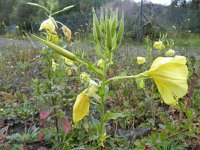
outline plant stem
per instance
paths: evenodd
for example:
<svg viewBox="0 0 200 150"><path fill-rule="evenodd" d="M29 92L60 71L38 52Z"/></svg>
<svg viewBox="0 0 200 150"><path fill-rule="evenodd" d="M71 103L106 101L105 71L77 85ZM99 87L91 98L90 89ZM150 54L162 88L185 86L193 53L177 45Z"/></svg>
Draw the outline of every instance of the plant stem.
<svg viewBox="0 0 200 150"><path fill-rule="evenodd" d="M104 117L105 115L104 107L105 103L105 97L106 81L106 77L107 65L106 60L104 60L103 71L102 79L101 94L100 109L101 121L100 119L99 134L100 132L99 136L99 140L98 143L100 148L102 146L102 142L103 142L101 139L104 133L103 132Z"/></svg>
<svg viewBox="0 0 200 150"><path fill-rule="evenodd" d="M129 79L133 78L142 77L147 78L148 76L148 72L146 71L144 72L136 75L126 76L119 76L108 79L105 83L108 84L111 82L118 80L125 79Z"/></svg>
<svg viewBox="0 0 200 150"><path fill-rule="evenodd" d="M54 118L54 122L56 130L56 140L58 144L58 150L61 150L60 146L59 133L58 119L56 115L57 111L56 107L55 106L57 105L56 100L55 98L51 97L51 101L53 108L53 112L55 116ZM49 92L52 93L53 93L52 88L52 83L49 81L52 81L53 75L51 68L52 64L51 59L49 59L53 57L52 56L51 52L48 52L48 54L50 55L46 56L50 58L47 58L48 64L49 62L49 66L47 74L49 82L48 84Z"/></svg>

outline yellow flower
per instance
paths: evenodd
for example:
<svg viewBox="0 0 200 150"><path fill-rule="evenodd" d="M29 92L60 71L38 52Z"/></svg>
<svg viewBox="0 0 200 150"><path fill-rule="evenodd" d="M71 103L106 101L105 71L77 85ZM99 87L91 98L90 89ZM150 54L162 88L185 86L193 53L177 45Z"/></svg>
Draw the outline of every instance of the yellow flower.
<svg viewBox="0 0 200 150"><path fill-rule="evenodd" d="M70 40L72 35L71 31L68 27L64 26L62 26L62 28L64 35L68 38L66 39Z"/></svg>
<svg viewBox="0 0 200 150"><path fill-rule="evenodd" d="M146 58L142 57L137 57L137 62L139 65L145 63L146 62Z"/></svg>
<svg viewBox="0 0 200 150"><path fill-rule="evenodd" d="M153 63L148 73L148 76L153 78L157 86L162 98L166 104L171 105L175 105L178 103L178 99L184 96L187 92L188 88L187 81L188 73L188 69L186 65L186 58L182 56L177 56L173 57L158 57Z"/></svg>
<svg viewBox="0 0 200 150"><path fill-rule="evenodd" d="M39 31L40 30L46 30L48 36L48 40L54 43L56 43L57 42L59 38L57 32L56 31L56 27L53 21L52 22L53 18L50 18L46 20L41 23Z"/></svg>
<svg viewBox="0 0 200 150"><path fill-rule="evenodd" d="M97 66L103 68L104 63L102 59L100 59L97 64Z"/></svg>
<svg viewBox="0 0 200 150"><path fill-rule="evenodd" d="M74 123L75 123L83 119L89 112L90 103L89 101L89 97L92 97L96 99L97 100L101 99L100 98L98 94L95 93L99 90L98 89L96 86L91 86L89 87L82 92L82 93L77 96L76 101L73 107L73 119Z"/></svg>
<svg viewBox="0 0 200 150"><path fill-rule="evenodd" d="M50 18L46 20L41 23L40 28L39 30L43 30L43 29L51 33L55 33L56 31L55 30L56 28L51 18Z"/></svg>
<svg viewBox="0 0 200 150"><path fill-rule="evenodd" d="M165 56L174 56L175 52L175 51L171 49L169 50L165 53Z"/></svg>
<svg viewBox="0 0 200 150"><path fill-rule="evenodd" d="M153 46L155 48L159 50L161 50L165 49L165 46L162 41L156 41Z"/></svg>
<svg viewBox="0 0 200 150"><path fill-rule="evenodd" d="M101 97L97 94L95 93L98 91L98 87L99 85L94 81L90 79L89 80L89 87L82 92L82 93L77 96L76 101L73 107L73 120L75 123L83 119L89 112L89 105L90 107L89 97L93 97L94 99L99 100L100 98Z"/></svg>
<svg viewBox="0 0 200 150"><path fill-rule="evenodd" d="M73 107L73 119L74 123L75 123L83 119L83 117L87 115L89 112L90 103L89 102L89 97L83 93L82 93L78 95L76 99L76 101Z"/></svg>

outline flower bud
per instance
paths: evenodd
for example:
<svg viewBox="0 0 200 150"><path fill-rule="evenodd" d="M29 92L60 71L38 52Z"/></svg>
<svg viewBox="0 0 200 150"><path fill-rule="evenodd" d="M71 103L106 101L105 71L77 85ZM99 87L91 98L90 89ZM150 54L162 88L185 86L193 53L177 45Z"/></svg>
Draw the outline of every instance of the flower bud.
<svg viewBox="0 0 200 150"><path fill-rule="evenodd" d="M137 62L140 66L140 64L144 64L146 62L146 58L142 57L137 57Z"/></svg>
<svg viewBox="0 0 200 150"><path fill-rule="evenodd" d="M156 41L153 46L155 48L159 50L161 50L165 49L165 46L162 41Z"/></svg>
<svg viewBox="0 0 200 150"><path fill-rule="evenodd" d="M165 57L166 56L170 57L168 56L174 56L175 52L175 51L171 49L169 50L165 53Z"/></svg>

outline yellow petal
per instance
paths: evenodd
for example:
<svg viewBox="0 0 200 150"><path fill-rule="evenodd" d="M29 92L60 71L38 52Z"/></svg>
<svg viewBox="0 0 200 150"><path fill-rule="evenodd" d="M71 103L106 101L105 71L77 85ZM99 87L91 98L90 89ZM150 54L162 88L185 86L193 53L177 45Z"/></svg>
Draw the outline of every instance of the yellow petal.
<svg viewBox="0 0 200 150"><path fill-rule="evenodd" d="M54 33L55 31L55 26L52 20L50 18L46 20L41 23L40 28L39 30L43 30L43 29L48 31L49 32Z"/></svg>
<svg viewBox="0 0 200 150"><path fill-rule="evenodd" d="M176 105L178 103L178 99L173 94L169 88L157 82L156 82L160 95L161 93L161 97L162 97L164 102L169 105Z"/></svg>
<svg viewBox="0 0 200 150"><path fill-rule="evenodd" d="M76 99L76 101L73 107L73 119L74 123L75 123L83 119L83 117L87 115L89 112L90 103L89 102L89 98L88 96L83 94L84 93L82 93L78 95Z"/></svg>
<svg viewBox="0 0 200 150"><path fill-rule="evenodd" d="M149 71L149 76L152 77L155 82L162 97L165 103L169 104L173 104L177 103L177 99L183 97L187 92L188 88L187 81L188 73L188 69L186 65L186 58L182 56L177 56L173 58L171 57L160 57L155 60L151 67Z"/></svg>

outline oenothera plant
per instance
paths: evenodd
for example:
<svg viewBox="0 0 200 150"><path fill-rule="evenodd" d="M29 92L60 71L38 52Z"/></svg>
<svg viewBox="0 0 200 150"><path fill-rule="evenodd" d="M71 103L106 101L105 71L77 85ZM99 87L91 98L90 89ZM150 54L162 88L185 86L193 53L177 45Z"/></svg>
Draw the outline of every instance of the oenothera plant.
<svg viewBox="0 0 200 150"><path fill-rule="evenodd" d="M154 80L157 86L162 98L166 104L173 105L177 105L178 99L184 96L187 92L188 85L187 84L188 69L186 65L186 59L184 56L166 57L158 57L153 63L150 69L142 73L136 75L124 76L119 76L108 78L107 73L108 68L113 64L113 55L119 46L122 40L123 33L124 27L124 23L123 14L120 20L118 20L118 12L116 11L106 12L105 14L101 11L100 19L98 19L94 11L93 12L93 34L95 46L96 53L99 57L99 61L96 66L91 62L87 62L79 58L74 54L46 40L44 40L34 35L32 36L38 40L55 50L62 55L67 58L78 63L80 63L86 66L98 76L98 80L93 80L89 74L85 73L81 73L81 80L87 84L89 88L87 88L77 96L76 101L73 107L73 119L74 123L81 121L89 112L91 102L90 97L92 97L96 100L96 104L99 105L100 111L100 120L97 133L99 146L103 146L103 144L107 136L106 134L105 123L112 119L116 119L127 115L123 113L113 113L108 110L105 110L105 106L109 89L109 84L115 81L125 79L136 79L137 84L140 86L144 86L144 79L150 78Z"/></svg>
<svg viewBox="0 0 200 150"><path fill-rule="evenodd" d="M53 116L56 132L56 143L58 143L58 145L57 150L61 149L61 143L60 130L59 128L62 121L65 125L66 127L67 121L65 120L61 121L58 116L60 112L62 118L66 117L65 116L60 106L62 102L60 99L62 99L62 97L60 97L60 91L62 91L61 85L58 81L63 82L65 78L64 77L65 75L69 75L71 74L71 70L73 67L76 71L76 67L73 63L72 59L73 58L68 55L68 57L64 57L60 55L55 54L51 49L45 49L47 50L41 53L44 57L43 62L48 65L47 66L43 71L47 78L47 80L42 80L42 84L37 80L38 79L34 80L36 89L36 94L39 95L41 104L45 103L46 104L41 106L44 107L51 107L44 111L41 108L40 115L40 119L42 120L47 118L49 114L53 113L54 118ZM54 3L49 3L49 8L47 8L36 3L27 3L30 5L38 7L43 9L47 15L47 19L42 22L39 30L42 31L44 30L46 34L46 41L56 43L58 44L62 42L61 37L66 37L68 41L69 40L71 39L71 33L70 29L60 22L55 20L53 16L57 14L68 10L72 8L74 6L69 6L64 8L64 9L54 12L54 7L55 9ZM58 77L59 75L60 80L55 80L55 77ZM64 129L66 133L67 131L68 133L69 129L66 130ZM44 86L44 89L40 88ZM61 73L61 69L63 69L62 71ZM48 115L44 115L44 114L48 114ZM43 103L41 102L44 101Z"/></svg>

